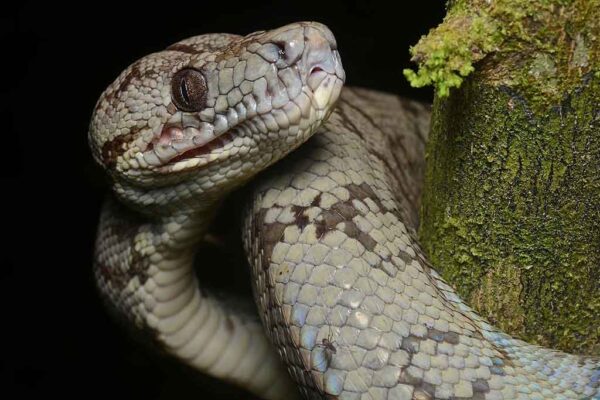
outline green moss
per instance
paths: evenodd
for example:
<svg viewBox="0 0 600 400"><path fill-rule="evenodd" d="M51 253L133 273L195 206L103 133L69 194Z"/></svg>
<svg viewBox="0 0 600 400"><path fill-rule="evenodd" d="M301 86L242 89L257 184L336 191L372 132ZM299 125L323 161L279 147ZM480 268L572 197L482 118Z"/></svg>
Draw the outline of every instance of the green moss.
<svg viewBox="0 0 600 400"><path fill-rule="evenodd" d="M584 75L590 72L592 66L589 61L600 58L599 46L595 44L600 38L600 0L545 0L541 1L519 0L456 0L451 3L449 11L442 24L432 30L410 49L412 60L420 66L417 72L407 69L403 71L412 86L435 85L437 96L446 97L451 87L459 87L466 76L473 72L475 63L483 64L479 67L487 71L489 80L499 86L505 85L520 89L524 96L532 100L532 107L537 108L537 103L547 104L559 102L562 94L573 89ZM552 84L548 84L548 75L552 80Z"/></svg>
<svg viewBox="0 0 600 400"><path fill-rule="evenodd" d="M445 278L457 287L459 294L502 329L529 341L565 350L600 354L600 286L598 282L600 274L600 152L598 105L600 101L600 81L593 73L585 76L578 87L564 94L559 107L535 112L519 90L487 84L485 72L478 72L448 98L436 97L429 145L427 151L427 166L420 235L426 252ZM541 58L534 73L552 74L552 64Z"/></svg>
<svg viewBox="0 0 600 400"><path fill-rule="evenodd" d="M427 37L423 37L416 46L411 48L412 61L416 62L421 66L416 73L408 68L402 71L413 87L421 87L434 84L439 95L443 97L448 96L450 88L460 86L464 78L474 70L473 63L479 60L492 51L502 42L502 35L496 21L484 15L471 14L465 13L461 7L455 6L450 11L443 24L431 31Z"/></svg>
<svg viewBox="0 0 600 400"><path fill-rule="evenodd" d="M482 278L479 285L472 290L470 294L469 303L480 312L481 315L494 325L500 327L505 331L509 331L518 336L524 336L526 325L525 327L526 312L521 303L521 299L523 288L521 281L522 275L522 269L512 266L497 264L487 270L485 275Z"/></svg>
<svg viewBox="0 0 600 400"><path fill-rule="evenodd" d="M419 71L403 71L413 86L434 85L436 90L431 136L427 151L427 166L420 234L425 248L434 263L465 299L502 329L530 341L571 351L600 355L600 223L600 136L599 104L600 99L600 0L452 0L445 20L411 49L413 60L419 64Z"/></svg>

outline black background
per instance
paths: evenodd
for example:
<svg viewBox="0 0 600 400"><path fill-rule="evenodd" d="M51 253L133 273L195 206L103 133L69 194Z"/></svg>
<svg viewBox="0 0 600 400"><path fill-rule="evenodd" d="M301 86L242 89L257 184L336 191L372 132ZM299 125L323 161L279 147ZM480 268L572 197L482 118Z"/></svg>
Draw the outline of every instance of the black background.
<svg viewBox="0 0 600 400"><path fill-rule="evenodd" d="M176 366L174 362L153 355L128 337L108 316L96 294L91 276L91 254L99 210L106 188L102 173L93 163L87 145L87 127L94 104L101 92L126 66L140 57L189 36L210 32L248 33L300 20L315 20L327 24L336 36L349 84L378 89L427 101L431 101L431 89L411 89L400 72L410 66L408 48L432 27L440 23L444 13L443 0L402 1L394 2L360 1L319 1L261 2L254 0L237 3L219 0L173 1L133 3L98 1L66 5L26 2L0 16L2 43L0 62L4 70L0 79L0 134L1 224L0 270L0 374L2 397L13 389L14 398L29 398L60 394L62 398L108 396L115 398L246 398L250 397L215 380L196 376Z"/></svg>

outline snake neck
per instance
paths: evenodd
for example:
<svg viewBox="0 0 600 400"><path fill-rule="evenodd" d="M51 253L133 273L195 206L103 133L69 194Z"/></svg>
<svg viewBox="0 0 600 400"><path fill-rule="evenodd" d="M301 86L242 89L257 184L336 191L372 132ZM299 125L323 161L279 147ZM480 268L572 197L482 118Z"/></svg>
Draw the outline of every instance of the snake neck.
<svg viewBox="0 0 600 400"><path fill-rule="evenodd" d="M118 315L127 319L162 349L200 371L233 382L267 398L281 398L281 394L293 392L290 381L262 331L262 327L255 316L244 314L243 310L233 310L199 285L194 269L194 260L197 244L201 241L217 211L220 198L208 199L201 203L157 218L150 218L135 212L111 198L103 208L96 247L95 266L96 281L104 297L110 298ZM211 267L208 262L200 258L200 268ZM275 375L267 371L281 371Z"/></svg>
<svg viewBox="0 0 600 400"><path fill-rule="evenodd" d="M191 279L195 249L205 233L217 210L216 203L221 199L199 199L193 206L173 208L159 217L150 217L123 204L112 196L104 204L95 248L96 276L100 289L105 295L120 298L116 305L123 315L127 315L140 327L146 329L152 319L150 310L156 306L152 301L141 301L145 293L160 291L179 291L177 282L187 277ZM166 270L170 278L159 282L151 277ZM138 303L135 314L127 314L124 310L131 305L131 301Z"/></svg>

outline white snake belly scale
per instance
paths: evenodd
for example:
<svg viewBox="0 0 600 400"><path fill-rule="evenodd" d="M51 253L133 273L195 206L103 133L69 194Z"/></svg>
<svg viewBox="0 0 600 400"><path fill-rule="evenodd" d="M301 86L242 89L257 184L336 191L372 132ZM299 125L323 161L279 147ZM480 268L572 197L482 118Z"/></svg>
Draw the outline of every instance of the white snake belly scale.
<svg viewBox="0 0 600 400"><path fill-rule="evenodd" d="M210 34L184 40L134 63L100 96L88 134L94 157L107 171L114 191L102 210L95 252L95 274L101 294L116 314L163 349L202 372L225 379L268 399L289 399L301 394L307 398L368 399L474 399L600 399L600 361L527 344L498 331L469 308L432 268L415 238L429 111L422 105L378 92L342 87L345 77L333 35L323 24L304 22L250 35ZM197 248L224 197L284 156L288 156L261 176L245 214L243 240L254 277L252 284L261 320L199 285L192 266Z"/></svg>

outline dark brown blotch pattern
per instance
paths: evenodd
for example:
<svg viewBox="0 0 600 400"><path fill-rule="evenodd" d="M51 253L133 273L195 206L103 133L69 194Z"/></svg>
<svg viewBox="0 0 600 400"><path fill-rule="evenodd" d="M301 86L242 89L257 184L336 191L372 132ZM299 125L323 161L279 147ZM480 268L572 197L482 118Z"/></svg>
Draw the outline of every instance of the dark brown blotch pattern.
<svg viewBox="0 0 600 400"><path fill-rule="evenodd" d="M102 157L102 161L107 168L113 168L116 164L117 158L126 152L127 148L127 144L129 143L136 137L140 130L141 129L133 126L128 133L121 135L117 136L111 140L105 142L102 148L101 153Z"/></svg>

